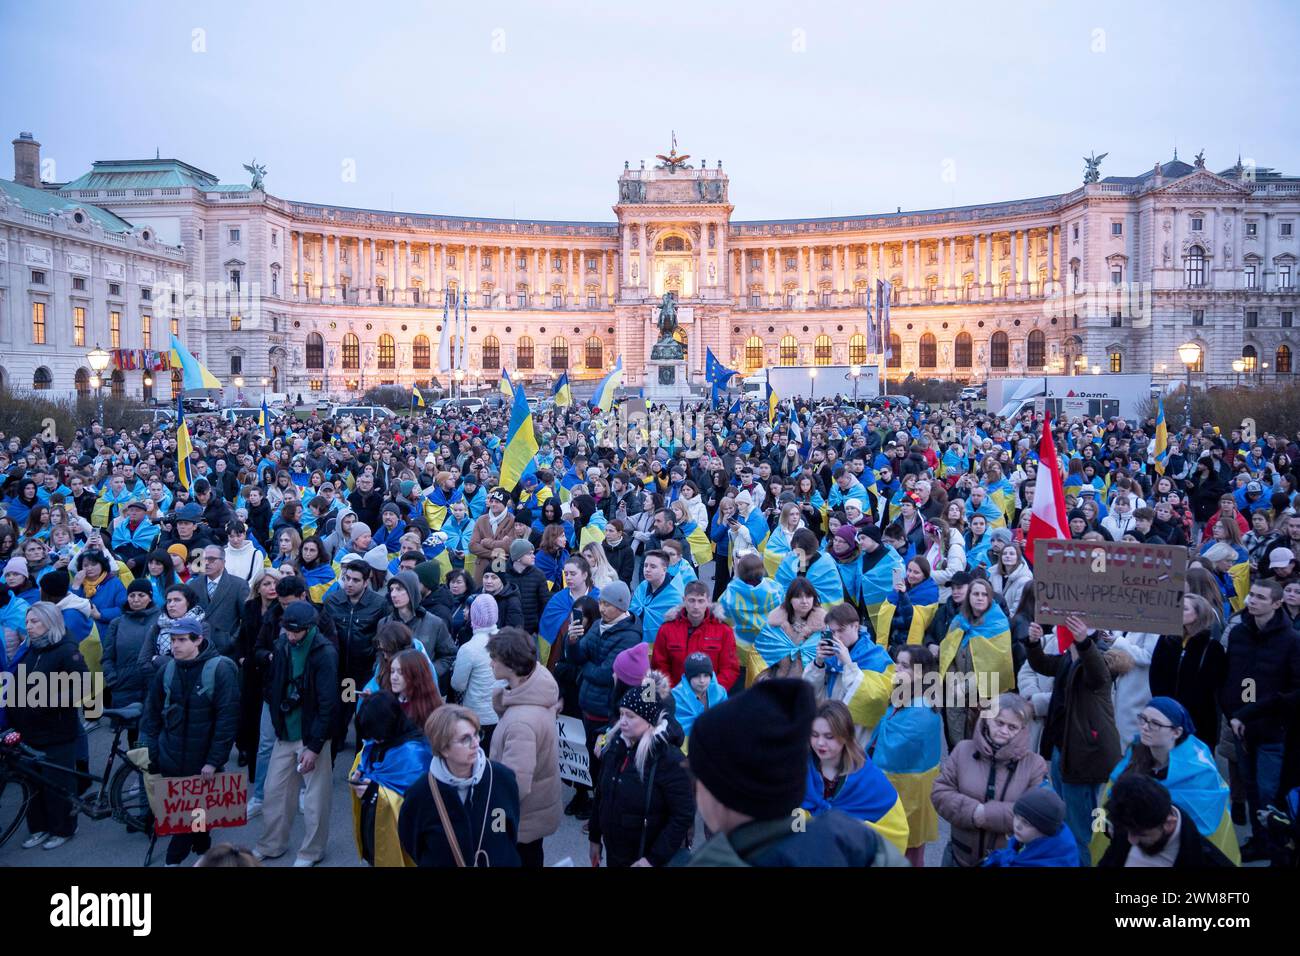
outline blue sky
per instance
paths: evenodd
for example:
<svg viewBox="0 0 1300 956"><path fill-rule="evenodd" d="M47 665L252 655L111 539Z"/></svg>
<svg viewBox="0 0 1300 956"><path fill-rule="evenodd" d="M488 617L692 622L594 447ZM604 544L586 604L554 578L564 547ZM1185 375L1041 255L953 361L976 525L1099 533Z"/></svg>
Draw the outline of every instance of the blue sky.
<svg viewBox="0 0 1300 956"><path fill-rule="evenodd" d="M1211 169L1227 168L1238 156L1300 174L1300 131L1286 99L1300 88L1300 5L1293 3L1048 3L649 2L303 3L52 2L24 4L0 0L0 137L33 130L61 181L79 176L96 159L175 156L232 182L248 180L241 166L255 157L268 166L269 191L286 198L416 212L611 221L621 166L666 150L674 128L681 149L728 171L736 219L840 215L996 201L1062 192L1079 184L1087 152L1109 152L1102 175L1136 175L1177 151L1187 161L1203 147ZM0 175L12 176L11 159L4 156Z"/></svg>

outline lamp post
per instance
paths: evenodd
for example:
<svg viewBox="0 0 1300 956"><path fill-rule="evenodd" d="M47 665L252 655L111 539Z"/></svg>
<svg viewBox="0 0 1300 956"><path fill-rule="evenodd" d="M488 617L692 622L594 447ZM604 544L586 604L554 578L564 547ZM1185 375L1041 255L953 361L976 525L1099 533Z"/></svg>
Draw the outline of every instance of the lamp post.
<svg viewBox="0 0 1300 956"><path fill-rule="evenodd" d="M145 390L147 399L151 402L153 401L152 389L154 382L153 378L147 374L143 378L143 385Z"/></svg>
<svg viewBox="0 0 1300 956"><path fill-rule="evenodd" d="M238 375L233 378L233 383L237 391L237 400L241 405L246 401L243 393L244 379L242 375Z"/></svg>
<svg viewBox="0 0 1300 956"><path fill-rule="evenodd" d="M1241 380L1241 375L1246 366L1244 360L1239 358L1232 361L1231 366L1235 374L1235 386L1240 388Z"/></svg>
<svg viewBox="0 0 1300 956"><path fill-rule="evenodd" d="M815 403L815 384L818 371L817 367L811 367L809 370L810 384L810 402Z"/></svg>
<svg viewBox="0 0 1300 956"><path fill-rule="evenodd" d="M1201 347L1194 342L1188 342L1178 347L1179 358L1185 366L1187 375L1186 384L1185 411L1186 424L1190 429L1192 413L1192 370L1201 358Z"/></svg>
<svg viewBox="0 0 1300 956"><path fill-rule="evenodd" d="M88 354L87 360L95 374L92 380L96 392L98 412L97 416L102 426L103 414L103 405L102 392L103 374L109 364L110 356L108 352L100 347L97 343L95 348Z"/></svg>
<svg viewBox="0 0 1300 956"><path fill-rule="evenodd" d="M850 373L853 379L854 394L854 404L856 405L858 401L858 383L862 370L860 365L855 364L850 367Z"/></svg>

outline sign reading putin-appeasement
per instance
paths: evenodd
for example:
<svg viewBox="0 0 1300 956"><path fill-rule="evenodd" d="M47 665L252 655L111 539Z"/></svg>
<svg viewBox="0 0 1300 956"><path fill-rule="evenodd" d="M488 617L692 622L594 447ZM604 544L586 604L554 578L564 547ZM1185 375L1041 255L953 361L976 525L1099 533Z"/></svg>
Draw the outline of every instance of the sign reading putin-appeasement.
<svg viewBox="0 0 1300 956"><path fill-rule="evenodd" d="M1088 542L1058 539L1035 540L1033 576L1036 622L1044 626L1063 624L1070 615L1079 615L1093 628L1164 634L1182 634L1187 548L1122 542Z"/></svg>

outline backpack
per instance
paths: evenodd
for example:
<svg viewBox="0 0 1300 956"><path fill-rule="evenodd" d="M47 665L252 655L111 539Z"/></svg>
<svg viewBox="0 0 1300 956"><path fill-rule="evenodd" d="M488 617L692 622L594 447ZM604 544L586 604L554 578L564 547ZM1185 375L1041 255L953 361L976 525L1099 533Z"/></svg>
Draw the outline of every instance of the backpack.
<svg viewBox="0 0 1300 956"><path fill-rule="evenodd" d="M209 698L213 696L215 688L216 674L218 667L228 658L218 655L211 658L204 663L200 678L199 692ZM163 677L164 687L164 711L170 708L172 701L172 688L177 667L176 659L169 657L164 667Z"/></svg>

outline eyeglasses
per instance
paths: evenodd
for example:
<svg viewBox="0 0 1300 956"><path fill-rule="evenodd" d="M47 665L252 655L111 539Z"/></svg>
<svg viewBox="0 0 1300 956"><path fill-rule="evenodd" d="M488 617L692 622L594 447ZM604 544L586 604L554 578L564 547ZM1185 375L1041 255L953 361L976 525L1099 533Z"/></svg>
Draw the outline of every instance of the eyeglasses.
<svg viewBox="0 0 1300 956"><path fill-rule="evenodd" d="M1137 715L1137 721L1140 726L1164 729L1173 729L1173 725L1160 722L1149 718L1142 714Z"/></svg>

